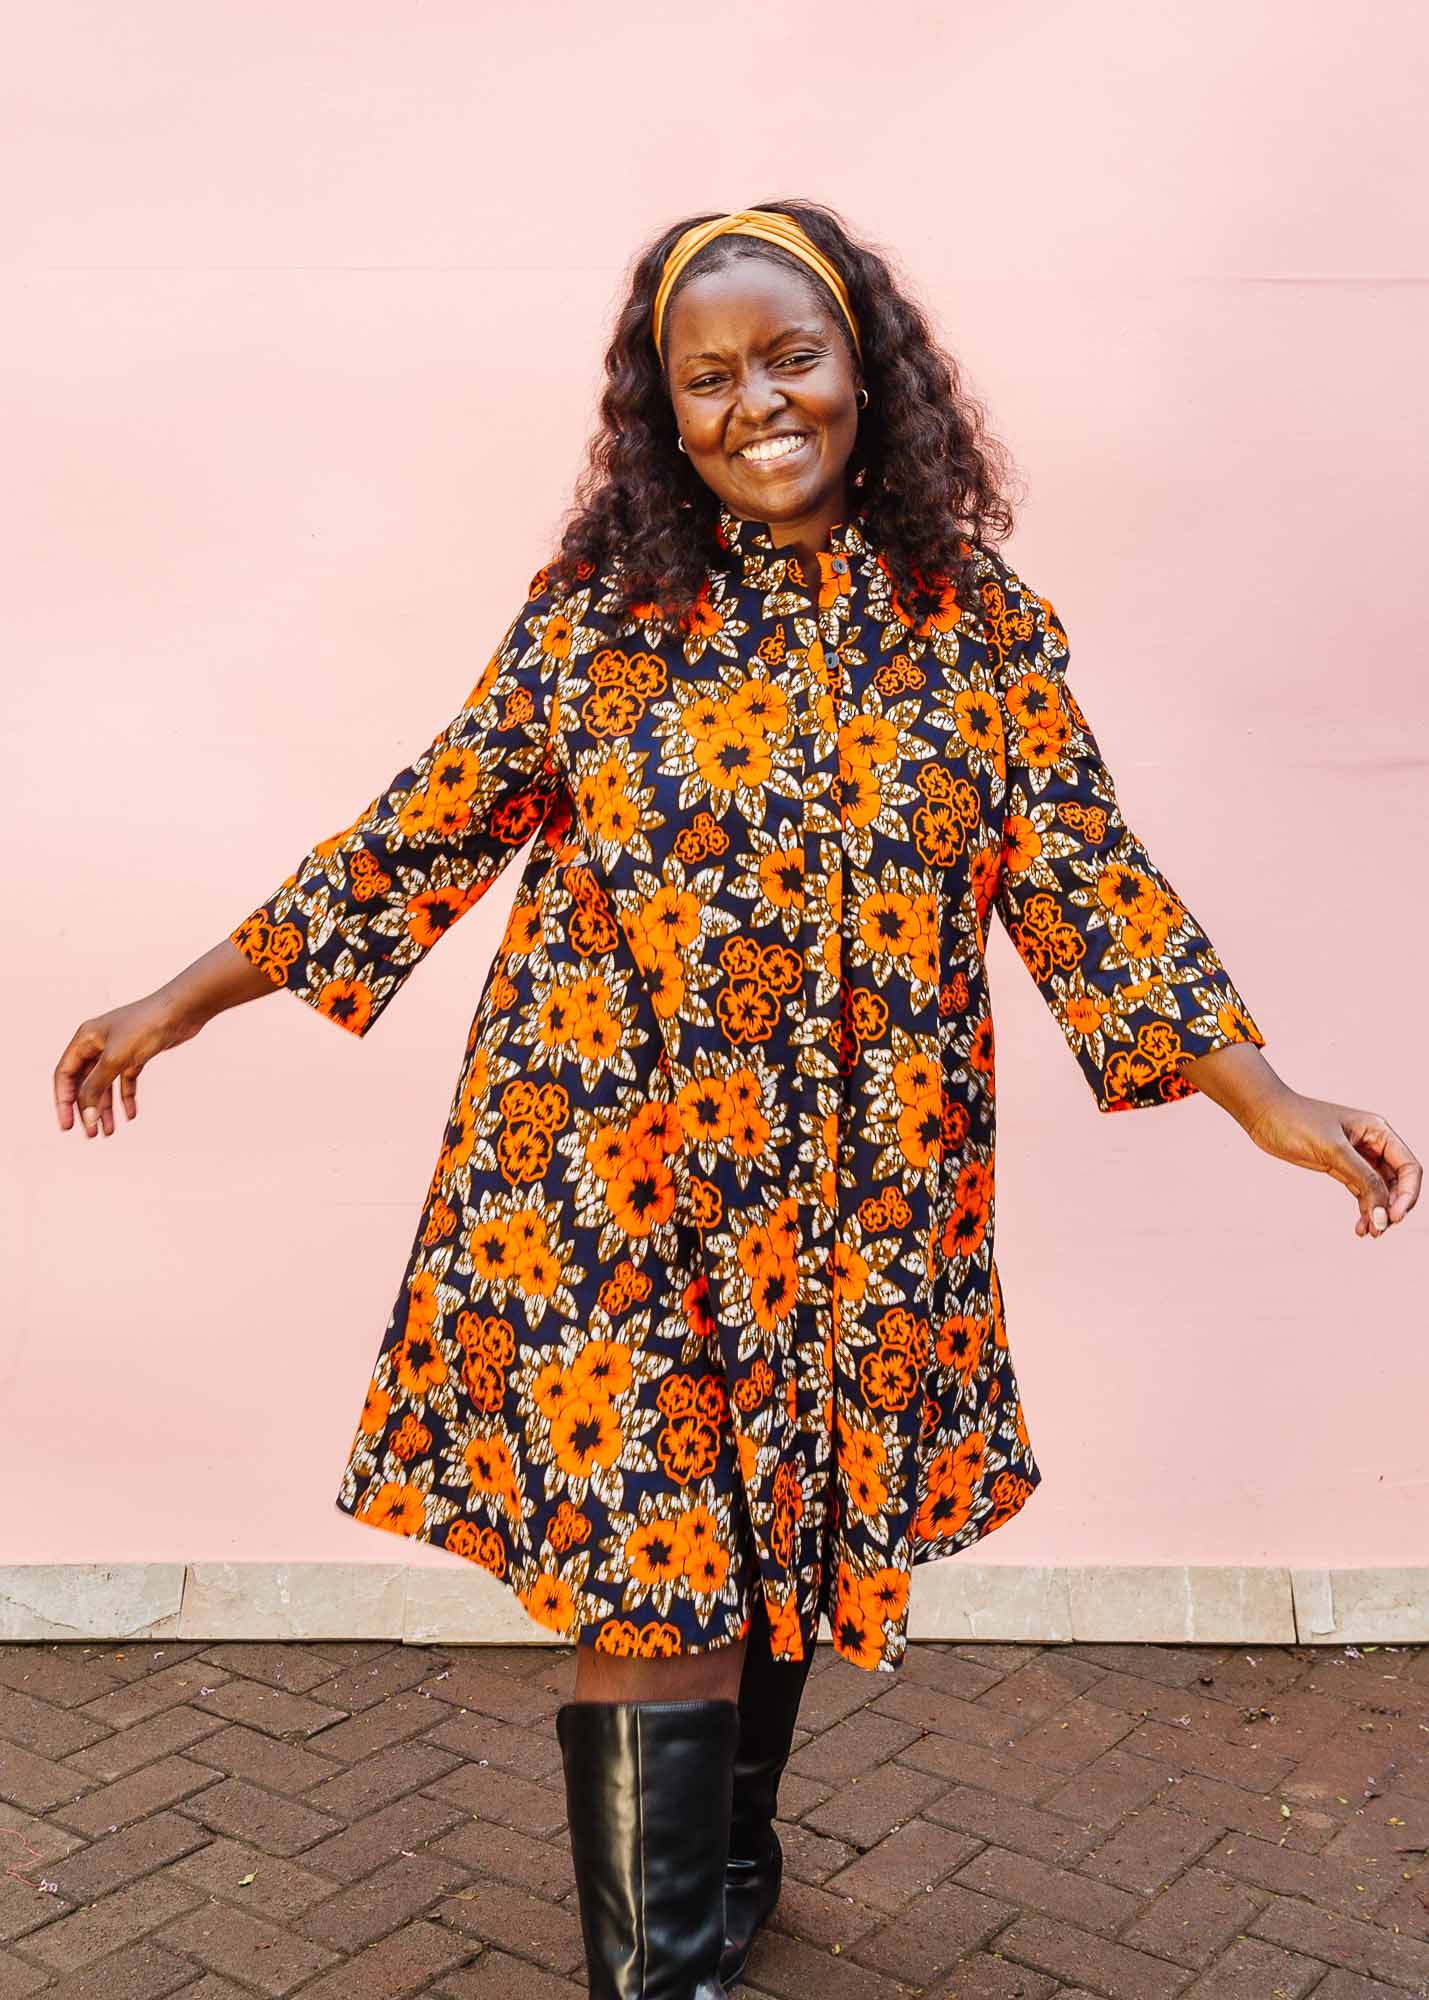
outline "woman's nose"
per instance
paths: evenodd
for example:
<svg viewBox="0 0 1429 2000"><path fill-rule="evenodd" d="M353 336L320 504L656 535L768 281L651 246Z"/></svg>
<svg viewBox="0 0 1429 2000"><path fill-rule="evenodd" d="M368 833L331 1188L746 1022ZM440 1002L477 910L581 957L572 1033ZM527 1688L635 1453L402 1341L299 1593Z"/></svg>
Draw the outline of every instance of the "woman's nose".
<svg viewBox="0 0 1429 2000"><path fill-rule="evenodd" d="M736 402L745 420L752 423L761 421L769 414L782 407L783 393L781 385L769 374L761 370L746 371L737 384Z"/></svg>

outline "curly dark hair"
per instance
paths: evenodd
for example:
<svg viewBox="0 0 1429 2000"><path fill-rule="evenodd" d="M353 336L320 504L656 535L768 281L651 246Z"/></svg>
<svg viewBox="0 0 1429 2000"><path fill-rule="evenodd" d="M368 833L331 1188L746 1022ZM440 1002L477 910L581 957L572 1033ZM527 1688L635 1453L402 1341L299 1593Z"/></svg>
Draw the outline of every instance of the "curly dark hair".
<svg viewBox="0 0 1429 2000"><path fill-rule="evenodd" d="M900 287L885 256L854 239L833 209L800 199L754 204L794 217L844 277L860 334L863 376L869 397L847 467L851 508L888 565L900 598L918 622L949 587L966 607L977 603L961 541L986 546L1012 532L1013 515L1001 485L1010 463L1005 449L987 434L982 406L963 388L955 362L936 344L923 311ZM678 449L668 374L651 334L653 300L668 252L684 230L711 217L701 214L672 223L638 254L606 355L606 378L599 402L600 421L562 526L561 548L545 570L552 587L567 592L618 557L613 578L620 612L651 602L676 623L689 613L709 570L729 567L716 533L720 500ZM682 271L671 299L694 277L745 257L765 257L791 269L835 318L855 360L849 329L817 277L792 254L759 238L724 233L705 245Z"/></svg>

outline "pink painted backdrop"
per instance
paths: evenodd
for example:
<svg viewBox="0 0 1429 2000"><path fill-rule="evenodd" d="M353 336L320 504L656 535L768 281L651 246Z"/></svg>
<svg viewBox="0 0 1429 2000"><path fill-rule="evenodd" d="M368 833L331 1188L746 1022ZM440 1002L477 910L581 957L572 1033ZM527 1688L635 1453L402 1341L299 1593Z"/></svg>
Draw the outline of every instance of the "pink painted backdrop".
<svg viewBox="0 0 1429 2000"><path fill-rule="evenodd" d="M9 895L0 1377L9 1503L0 1513L0 1561L450 1559L355 1526L330 1504L438 1145L465 1032L518 872L456 930L369 1041L357 1044L283 995L226 1015L141 1079L139 1120L105 1141L58 1133L50 1106L52 1064L80 1018L151 989L214 941L447 721L553 543L592 414L608 323L637 244L680 213L799 194L829 201L898 260L1014 451L1028 494L1009 556L1068 623L1074 676L1134 826L1210 930L1293 1086L1385 1111L1423 1155L1429 1148L1424 1034L1426 378L1425 15L1406 0L1361 16L1280 0L1156 10L1032 0L982 10L827 3L817 17L735 3L710 16L640 1L610 15L547 4L89 5L53 0L16 27L3 92L3 535ZM991 943L1001 1085L999 1264L1043 1489L978 1560L1363 1565L1422 1563L1429 1490L1426 1208L1380 1242L1356 1239L1346 1192L1262 1156L1208 1099L1103 1117L1002 932Z"/></svg>

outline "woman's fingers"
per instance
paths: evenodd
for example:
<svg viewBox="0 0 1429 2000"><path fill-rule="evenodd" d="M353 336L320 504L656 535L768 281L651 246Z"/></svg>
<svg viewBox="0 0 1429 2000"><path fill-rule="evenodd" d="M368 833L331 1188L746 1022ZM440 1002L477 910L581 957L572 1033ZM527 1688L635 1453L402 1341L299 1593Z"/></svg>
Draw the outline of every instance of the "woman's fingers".
<svg viewBox="0 0 1429 2000"><path fill-rule="evenodd" d="M113 1068L107 1068L105 1056L101 1053L88 1064L75 1086L71 1100L67 1127L73 1124L77 1113L87 1137L95 1138L104 1127L104 1106L109 1097L108 1080Z"/></svg>
<svg viewBox="0 0 1429 2000"><path fill-rule="evenodd" d="M1385 1124L1379 1152L1379 1164L1391 1186L1389 1214L1391 1222L1399 1222L1416 1203L1422 1187L1423 1173L1422 1165L1407 1145L1391 1127Z"/></svg>
<svg viewBox="0 0 1429 2000"><path fill-rule="evenodd" d="M1357 1156L1365 1160L1384 1188L1382 1206L1385 1212L1381 1229L1401 1220L1416 1203L1422 1184L1423 1172L1421 1164L1397 1132L1379 1115L1361 1111L1347 1111L1343 1120L1343 1129Z"/></svg>
<svg viewBox="0 0 1429 2000"><path fill-rule="evenodd" d="M105 1066L102 1058L93 1067L81 1088L79 1098L79 1109L89 1135L94 1136L101 1131L107 1136L113 1132L112 1093L111 1085L112 1067Z"/></svg>
<svg viewBox="0 0 1429 2000"><path fill-rule="evenodd" d="M76 1030L56 1066L54 1074L54 1098L58 1120L62 1130L70 1130L75 1123L76 1102L84 1075L103 1047L103 1038L87 1021Z"/></svg>
<svg viewBox="0 0 1429 2000"><path fill-rule="evenodd" d="M1343 1180L1359 1204L1359 1219L1355 1225L1356 1236L1382 1236L1390 1225L1409 1212L1419 1193L1420 1165L1395 1130L1374 1112L1347 1110L1340 1115L1343 1146L1339 1152L1339 1168L1330 1168L1337 1180ZM1401 1187L1401 1167L1406 1174Z"/></svg>
<svg viewBox="0 0 1429 2000"><path fill-rule="evenodd" d="M148 995L142 1000L82 1022L55 1067L55 1104L61 1130L71 1130L78 1116L87 1137L113 1136L117 1128L115 1086L127 1121L137 1116L137 1082L143 1067L154 1055L197 1032L195 1027L176 1026L166 998Z"/></svg>
<svg viewBox="0 0 1429 2000"><path fill-rule="evenodd" d="M1378 1235L1388 1226L1389 1189L1375 1168L1362 1155L1347 1137L1343 1137L1328 1166L1329 1173L1355 1196L1360 1212L1356 1233Z"/></svg>
<svg viewBox="0 0 1429 2000"><path fill-rule="evenodd" d="M106 1136L112 1135L115 1128L113 1105L113 1080L119 1069L122 1056L112 1047L112 1038L105 1037L79 1082L74 1097L74 1105L82 1121L87 1136L93 1138L102 1131Z"/></svg>

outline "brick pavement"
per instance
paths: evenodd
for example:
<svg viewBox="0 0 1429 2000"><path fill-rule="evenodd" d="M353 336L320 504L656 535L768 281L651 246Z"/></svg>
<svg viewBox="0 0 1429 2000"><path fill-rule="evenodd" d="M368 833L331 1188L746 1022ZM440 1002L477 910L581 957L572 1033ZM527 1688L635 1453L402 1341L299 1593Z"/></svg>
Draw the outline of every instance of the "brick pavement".
<svg viewBox="0 0 1429 2000"><path fill-rule="evenodd" d="M783 1793L786 1891L741 1990L786 2000L1366 2000L1429 1996L1429 1648L917 1644L894 1675L865 1673L819 1648ZM585 1982L553 1716L572 1684L572 1652L551 1646L420 1648L385 1643L0 1646L0 1999L275 2000L560 2000Z"/></svg>

